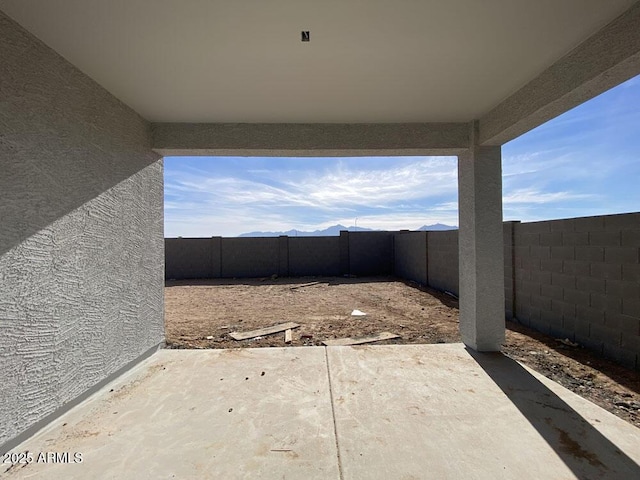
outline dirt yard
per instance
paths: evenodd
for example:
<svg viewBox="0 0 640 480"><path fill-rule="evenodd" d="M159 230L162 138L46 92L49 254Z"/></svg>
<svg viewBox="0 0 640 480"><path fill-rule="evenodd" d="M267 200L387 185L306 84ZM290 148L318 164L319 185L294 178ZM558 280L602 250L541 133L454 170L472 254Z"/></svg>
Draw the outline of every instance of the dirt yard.
<svg viewBox="0 0 640 480"><path fill-rule="evenodd" d="M167 281L165 291L165 313L167 344L168 348L216 348L271 347L321 345L324 340L347 337L360 337L385 331L398 334L401 338L376 342L380 344L447 343L460 341L458 329L458 303L454 297L390 277L354 278L326 277L306 278ZM559 383L640 428L640 374L598 357L578 346L572 346L508 321L504 353ZM240 341L231 338L228 333L249 331L285 322L297 322L301 327L294 329L291 343L285 344L284 332ZM352 316L353 309L363 311L367 316Z"/></svg>

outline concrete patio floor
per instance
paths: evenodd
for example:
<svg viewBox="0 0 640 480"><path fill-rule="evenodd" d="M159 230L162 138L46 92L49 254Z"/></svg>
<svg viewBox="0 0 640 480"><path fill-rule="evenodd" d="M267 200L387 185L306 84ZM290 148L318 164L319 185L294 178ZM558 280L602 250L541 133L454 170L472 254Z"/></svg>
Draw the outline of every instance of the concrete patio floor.
<svg viewBox="0 0 640 480"><path fill-rule="evenodd" d="M8 478L228 479L233 478L294 479L498 479L640 478L640 430L501 354L476 354L457 344L438 345L272 348L233 350L161 350L126 373L12 451L17 452L66 452L82 454L82 463L33 463L0 470Z"/></svg>

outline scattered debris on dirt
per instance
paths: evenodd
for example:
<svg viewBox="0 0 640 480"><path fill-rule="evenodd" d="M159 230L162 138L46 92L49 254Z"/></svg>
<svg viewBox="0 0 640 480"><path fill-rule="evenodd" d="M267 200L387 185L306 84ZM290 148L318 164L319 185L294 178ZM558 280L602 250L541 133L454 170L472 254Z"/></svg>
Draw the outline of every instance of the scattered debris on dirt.
<svg viewBox="0 0 640 480"><path fill-rule="evenodd" d="M251 339L261 338L265 336L297 328L301 325L293 322L289 322L281 324L260 328L259 329L245 332L233 332L229 333L230 337L237 341ZM205 338L209 339L210 335Z"/></svg>
<svg viewBox="0 0 640 480"><path fill-rule="evenodd" d="M567 338L563 339L555 339L556 341L568 346L573 347L579 347L579 344L574 342L573 342Z"/></svg>
<svg viewBox="0 0 640 480"><path fill-rule="evenodd" d="M293 338L291 346L322 345L324 340L347 337L358 337L389 331L402 335L402 340L386 340L381 343L449 343L459 341L457 301L451 297L431 290L432 295L403 283L392 277L353 278L331 277L314 277L315 286L291 290L294 286L310 284L309 278L281 278L273 280L263 279L168 281L165 295L165 309L167 344L176 348L224 348L285 346L283 336L269 335L238 342L228 335L232 332L246 332L289 321L299 324L298 332ZM364 317L350 316L355 307L368 314Z"/></svg>
<svg viewBox="0 0 640 480"><path fill-rule="evenodd" d="M456 297L392 277L349 278L334 277L281 278L275 277L262 279L166 281L165 298L167 348L215 348L303 346L320 345L331 339L357 338L383 332L397 332L402 338L380 340L382 344L447 343L460 342L458 319L458 302ZM507 322L506 342L503 349L504 353L640 428L640 372L631 370L596 355L567 339L557 339L539 333L513 322ZM286 335L259 334L253 338L235 340L228 335L232 332L257 330L283 322L295 322L299 327L289 343L285 343ZM366 317L351 315L354 305L366 313Z"/></svg>
<svg viewBox="0 0 640 480"><path fill-rule="evenodd" d="M300 285L296 285L289 288L292 290L295 290L301 288L309 287L311 286L318 285L322 282L312 282L304 284Z"/></svg>

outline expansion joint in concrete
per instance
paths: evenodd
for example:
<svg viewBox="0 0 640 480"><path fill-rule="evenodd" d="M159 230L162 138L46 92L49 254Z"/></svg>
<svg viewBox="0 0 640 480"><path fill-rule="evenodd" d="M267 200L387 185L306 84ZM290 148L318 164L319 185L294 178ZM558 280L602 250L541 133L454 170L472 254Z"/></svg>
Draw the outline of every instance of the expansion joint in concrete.
<svg viewBox="0 0 640 480"><path fill-rule="evenodd" d="M335 401L333 391L329 361L328 353L328 349L329 348L325 347L325 363L327 368L327 372L329 391L334 431L337 458L340 480L344 480L342 464L340 453L339 440L336 417L335 412Z"/></svg>

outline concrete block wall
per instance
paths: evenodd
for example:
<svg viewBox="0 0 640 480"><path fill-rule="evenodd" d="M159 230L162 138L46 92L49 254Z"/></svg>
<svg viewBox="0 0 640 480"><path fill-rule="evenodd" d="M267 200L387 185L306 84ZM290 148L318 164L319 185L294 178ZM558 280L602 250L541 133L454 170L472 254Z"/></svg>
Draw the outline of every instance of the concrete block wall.
<svg viewBox="0 0 640 480"><path fill-rule="evenodd" d="M388 275L393 273L394 237L394 232L388 232L346 232L349 240L348 244L349 252L349 273L357 276L380 275Z"/></svg>
<svg viewBox="0 0 640 480"><path fill-rule="evenodd" d="M165 238L165 279L226 278L237 278L264 277L273 275L284 276L295 276L318 275L331 276L340 275L340 237L283 237L242 238Z"/></svg>
<svg viewBox="0 0 640 480"><path fill-rule="evenodd" d="M504 222L505 316L549 335L570 339L590 349L630 367L640 370L640 213L625 214L528 223ZM447 232L427 232L428 284L435 288L458 294L458 280L457 231Z"/></svg>
<svg viewBox="0 0 640 480"><path fill-rule="evenodd" d="M165 278L177 279L194 278L216 278L221 276L221 237L213 237L211 238L169 238L165 239Z"/></svg>
<svg viewBox="0 0 640 480"><path fill-rule="evenodd" d="M288 243L289 264L288 275L293 276L309 276L313 275L330 276L336 276L340 275L340 237L290 237Z"/></svg>
<svg viewBox="0 0 640 480"><path fill-rule="evenodd" d="M279 276L295 276L316 275L331 276L352 274L357 276L376 275L387 275L393 273L393 252L394 232L345 232L338 237L261 237L223 238L219 237L207 238L165 238L165 279L222 278L264 277L275 274Z"/></svg>
<svg viewBox="0 0 640 480"><path fill-rule="evenodd" d="M518 321L551 335L570 339L628 366L639 368L640 344L640 213L579 218L515 225L515 266L516 304L515 313Z"/></svg>
<svg viewBox="0 0 640 480"><path fill-rule="evenodd" d="M339 237L252 237L230 238L215 237L209 238L165 238L165 279L177 279L250 277L315 275L331 276L352 274L356 276L393 274L394 232L351 232L343 231ZM421 254L426 257L426 249ZM416 232L424 237L425 233Z"/></svg>
<svg viewBox="0 0 640 480"><path fill-rule="evenodd" d="M429 266L428 271L429 285L439 290L450 292L459 295L459 265L458 242L458 230L452 231L438 231L428 232L427 239L428 264Z"/></svg>
<svg viewBox="0 0 640 480"><path fill-rule="evenodd" d="M426 243L425 249L427 257L426 284L439 290L459 294L459 277L458 233L455 229L451 231L410 232L411 235L425 234ZM504 239L505 314L507 319L513 319L515 295L513 260L513 235L514 225L520 222L505 222L503 227ZM407 248L408 242L396 234L396 274L402 278L415 279L411 276L411 269L407 268L402 262L410 259L414 255L422 253L422 248L414 244ZM400 249L398 245L404 245ZM408 276L405 272L409 272Z"/></svg>
<svg viewBox="0 0 640 480"><path fill-rule="evenodd" d="M515 271L514 264L515 260L514 255L514 241L515 225L521 223L512 221L503 223L503 229L504 261L504 275L505 297L505 317L509 320L513 320L515 313Z"/></svg>
<svg viewBox="0 0 640 480"><path fill-rule="evenodd" d="M279 243L280 239L277 237L267 237L263 238L221 238L221 277L225 278L240 277L263 277L270 276L274 274L279 275L285 273L280 271L280 254Z"/></svg>
<svg viewBox="0 0 640 480"><path fill-rule="evenodd" d="M6 451L54 416L64 411L127 366L153 351L164 340L163 295L163 163L151 150L150 127L147 122L1 12L0 16L0 366L0 452Z"/></svg>
<svg viewBox="0 0 640 480"><path fill-rule="evenodd" d="M429 281L428 274L427 232L419 232L401 231L395 235L394 244L394 274L402 278L414 281L422 285L428 285Z"/></svg>

